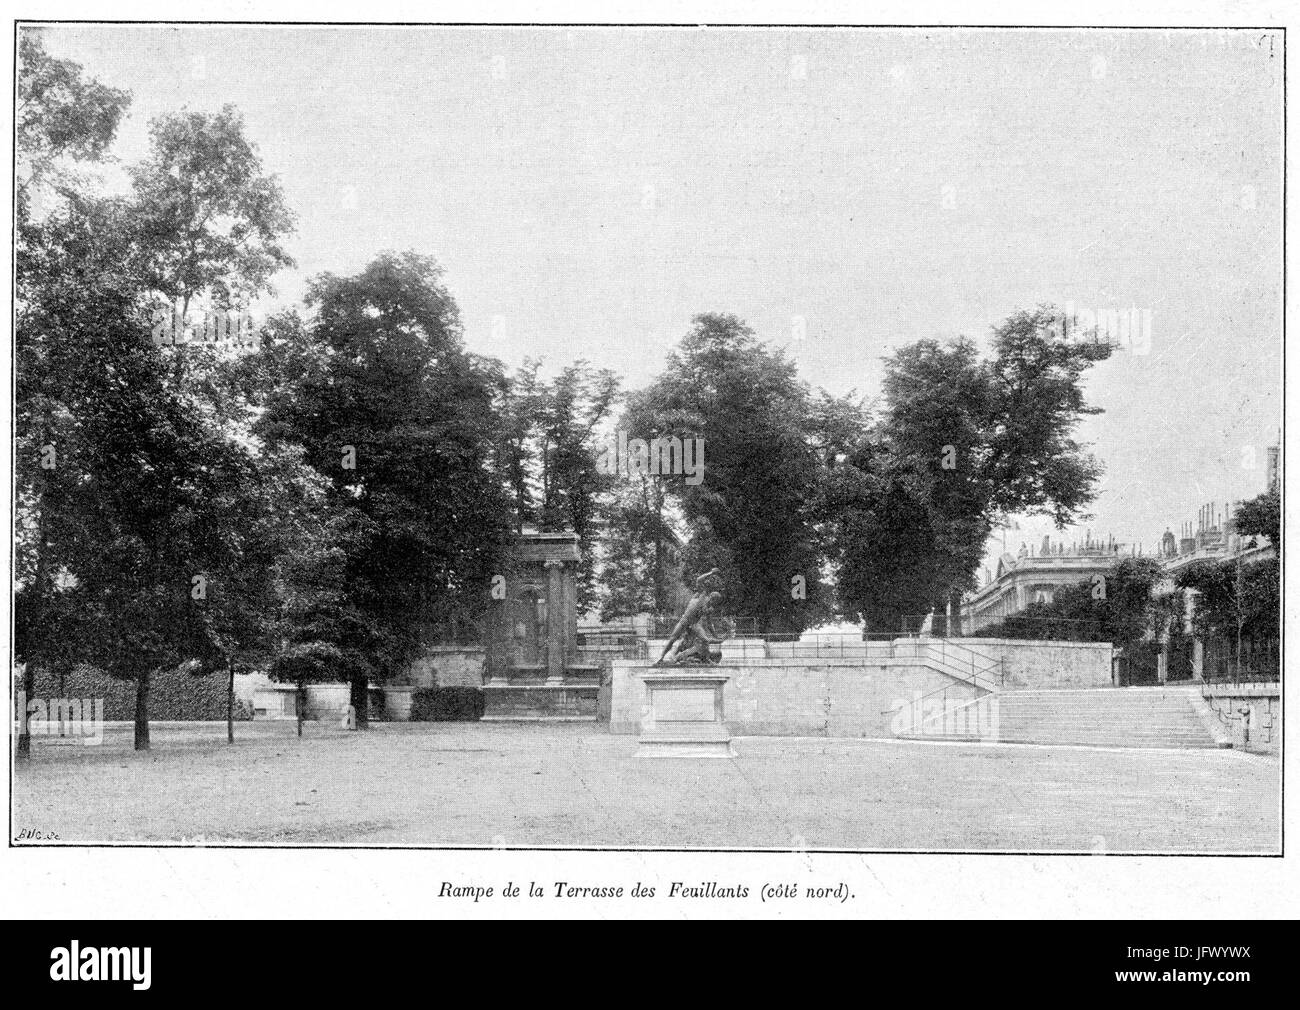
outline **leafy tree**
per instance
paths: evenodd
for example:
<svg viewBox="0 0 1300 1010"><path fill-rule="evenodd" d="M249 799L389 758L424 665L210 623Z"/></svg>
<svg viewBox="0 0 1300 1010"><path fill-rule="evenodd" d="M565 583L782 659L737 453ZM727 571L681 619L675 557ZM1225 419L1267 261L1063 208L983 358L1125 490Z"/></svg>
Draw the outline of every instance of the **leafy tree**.
<svg viewBox="0 0 1300 1010"><path fill-rule="evenodd" d="M834 569L837 611L848 620L864 622L867 632L900 629L906 616L928 610L930 599L930 565L934 537L926 510L909 494L906 469L900 469L891 451L874 440L870 414L855 392L838 398L821 391L811 407L811 444L820 467L820 483L810 505L818 520L820 548Z"/></svg>
<svg viewBox="0 0 1300 1010"><path fill-rule="evenodd" d="M207 293L216 309L247 305L248 299L268 288L273 273L294 263L282 245L282 238L293 230L293 216L285 206L278 179L264 173L255 145L245 136L241 114L229 104L216 114L187 112L156 118L150 124L151 149L148 158L131 169L136 205L133 221L136 237L144 253L141 267L149 287L159 292L184 321L193 298Z"/></svg>
<svg viewBox="0 0 1300 1010"><path fill-rule="evenodd" d="M207 504L209 523L224 534L230 554L228 563L209 572L207 602L201 611L208 637L222 658L227 679L227 739L233 744L234 675L237 670L267 669L273 662L285 628L276 616L284 601L285 585L294 586L292 578L277 579L279 571L314 555L326 534L320 529L326 500L324 480L301 460L299 452L285 446L258 446L249 455L244 479Z"/></svg>
<svg viewBox="0 0 1300 1010"><path fill-rule="evenodd" d="M650 612L659 624L675 619L680 586L675 566L668 556L680 539L662 481L650 475L632 475L617 484L612 493L605 526L601 534L602 560L599 570L599 597L602 620L606 622Z"/></svg>
<svg viewBox="0 0 1300 1010"><path fill-rule="evenodd" d="M614 485L614 476L600 471L596 464L602 425L608 420L619 394L619 378L609 369L596 370L581 360L565 366L552 382L539 377L540 362L530 359L504 385L498 398L501 422L497 448L498 468L513 500L516 530L533 523L540 531L568 531L578 535L581 554L576 581L578 608L585 611L596 603L595 559L597 536L605 518L607 498Z"/></svg>
<svg viewBox="0 0 1300 1010"><path fill-rule="evenodd" d="M137 682L136 748L148 749L147 699L150 671L194 659L210 666L220 652L208 634L203 608L210 578L236 564L230 528L219 522L226 502L238 497L248 471L247 454L206 425L165 382L165 367L148 341L148 327L138 302L112 278L88 276L67 262L75 290L52 284L38 303L27 307L19 340L29 360L69 362L56 379L59 409L67 419L52 450L58 479L42 484L39 504L32 493L25 496L36 513L22 528L35 531L25 550L31 577L22 583L14 606L23 614L17 644L26 661L65 668L80 660Z"/></svg>
<svg viewBox="0 0 1300 1010"><path fill-rule="evenodd" d="M834 516L835 533L831 549L837 568L836 588L840 611L850 620L862 620L868 633L904 631L905 618L924 613L931 603L935 579L935 538L927 509L911 494L906 477L879 460L863 461L863 465L842 466L829 476L824 499L826 509ZM881 469L874 473L870 463Z"/></svg>
<svg viewBox="0 0 1300 1010"><path fill-rule="evenodd" d="M281 604L276 625L281 641L268 668L271 678L297 685L297 733L302 736L307 684L370 677L377 671L372 657L382 645L382 631L347 599L348 555L359 551L358 529L350 524L361 518L354 513L334 517L321 524L297 552L280 556L274 575Z"/></svg>
<svg viewBox="0 0 1300 1010"><path fill-rule="evenodd" d="M937 617L943 614L955 587L965 588L981 555L992 522L991 485L981 465L988 432L989 398L988 378L972 341L961 338L948 344L926 339L901 349L887 361L884 388L888 410L882 424L886 444L900 470L910 498L924 503L934 541L933 557L926 567L936 582L931 591Z"/></svg>
<svg viewBox="0 0 1300 1010"><path fill-rule="evenodd" d="M79 63L53 58L45 50L37 30L22 29L19 38L15 147L18 162L16 206L20 226L30 222L31 201L36 188L45 185L56 191L82 188L77 166L103 161L130 100L130 93L85 77Z"/></svg>
<svg viewBox="0 0 1300 1010"><path fill-rule="evenodd" d="M16 598L16 648L30 672L38 663L60 670L85 661L137 684L135 747L149 748L147 701L151 671L185 664L195 671L232 670L236 655L254 648L262 632L253 606L242 603L260 582L256 570L270 556L267 494L260 494L257 449L216 393L217 362L208 352L187 348L162 354L150 341L149 306L172 241L163 230L140 227L154 209L128 200L99 198L67 187L65 203L19 232L17 316L20 570ZM252 275L214 278L212 284L255 291L265 278L255 270ZM220 153L201 143L194 165ZM29 753L29 739L20 738L20 755ZM101 137L89 149L103 150Z"/></svg>
<svg viewBox="0 0 1300 1010"><path fill-rule="evenodd" d="M457 310L434 260L412 253L385 253L354 277L321 276L312 283L307 300L315 315L305 326L281 320L261 367L283 379L269 395L257 431L271 443L291 442L302 446L308 463L330 480L329 506L355 533L343 546L346 558L341 593L359 617L345 638L334 643L347 655L366 659L349 665L352 697L360 725L365 725L367 679L405 666L427 639L463 637L484 612L491 575L499 570L510 521L509 499L492 463L499 441L494 405L500 374L463 350Z"/></svg>
<svg viewBox="0 0 1300 1010"><path fill-rule="evenodd" d="M1280 489L1275 486L1238 506L1233 518L1238 534L1247 537L1264 536L1280 555L1282 551Z"/></svg>
<svg viewBox="0 0 1300 1010"><path fill-rule="evenodd" d="M1278 556L1258 560L1227 559L1220 561L1206 560L1192 564L1180 571L1177 581L1179 587L1196 594L1192 620L1195 633L1203 639L1223 642L1249 666L1256 649L1276 646L1281 632L1280 556L1282 551L1280 490L1275 486L1237 507L1234 517L1237 532L1244 538L1267 538Z"/></svg>
<svg viewBox="0 0 1300 1010"><path fill-rule="evenodd" d="M911 474L909 494L925 504L935 542L932 570L935 613L942 616L950 602L956 614L962 592L971 588L988 536L1000 516L1011 513L1050 514L1059 528L1084 517L1083 509L1094 499L1101 465L1071 436L1081 417L1100 410L1085 403L1080 380L1088 367L1110 355L1109 345L1088 339L1063 339L1057 313L1048 306L1031 312L1019 311L993 330L991 356L983 360L973 342L962 338L945 344L928 339L904 347L887 359L884 387L886 407L881 426L882 441Z"/></svg>
<svg viewBox="0 0 1300 1010"><path fill-rule="evenodd" d="M495 452L495 466L510 495L513 507L515 533L522 533L525 526L536 526L538 509L533 450L547 399L545 382L539 375L541 360L526 358L524 364L511 376L502 376L497 386L494 407L499 420Z"/></svg>
<svg viewBox="0 0 1300 1010"><path fill-rule="evenodd" d="M1143 639L1157 637L1165 630L1169 611L1157 602L1156 589L1165 579L1164 568L1157 559L1142 557L1128 557L1120 560L1106 580L1106 593L1103 600L1098 600L1102 626L1106 631L1109 639L1124 648Z"/></svg>
<svg viewBox="0 0 1300 1010"><path fill-rule="evenodd" d="M594 550L598 530L604 515L604 497L613 486L614 476L601 473L595 465L600 427L611 414L619 389L619 379L611 369L592 370L583 360L565 367L551 385L545 411L541 445L542 497L538 517L541 530L568 530L578 535L581 554L576 578L577 606L583 611L595 605Z"/></svg>
<svg viewBox="0 0 1300 1010"><path fill-rule="evenodd" d="M83 169L104 159L130 95L84 76L80 65L48 56L37 31L24 28L19 37L15 146L16 162L15 383L15 586L23 595L23 620L41 627L48 623L44 610L51 604L60 574L51 557L50 544L67 535L75 536L75 524L58 505L75 486L75 473L58 465L58 449L77 422L62 394L58 376L63 369L83 361L79 350L50 338L51 321L47 309L63 296L78 298L77 278L66 274L58 250L65 232L60 223L32 210L39 193L58 194L65 214L67 198L76 199L84 187ZM29 698L34 692L35 667L43 658L28 650L32 660L24 664L23 691ZM18 740L18 757L29 756L30 741L24 714ZM37 639L29 634L26 639L29 646Z"/></svg>
<svg viewBox="0 0 1300 1010"><path fill-rule="evenodd" d="M1215 637L1233 641L1240 631L1241 638L1257 641L1276 640L1280 634L1281 607L1280 590L1280 565L1277 558L1240 565L1236 560L1202 561L1190 565L1178 574L1178 586L1198 593L1193 613L1193 627L1197 634L1207 638Z"/></svg>
<svg viewBox="0 0 1300 1010"><path fill-rule="evenodd" d="M783 352L767 350L735 315L701 314L668 360L667 367L625 414L621 427L632 437L703 440L703 479L699 482L683 473L657 476L680 510L692 536L686 548L687 567L698 572L719 568L728 609L745 623L763 632L793 633L822 622L831 614L830 593L823 575L816 518L806 506L819 481L816 455L810 445L813 422L810 393ZM796 592L796 577L802 580L802 595Z"/></svg>

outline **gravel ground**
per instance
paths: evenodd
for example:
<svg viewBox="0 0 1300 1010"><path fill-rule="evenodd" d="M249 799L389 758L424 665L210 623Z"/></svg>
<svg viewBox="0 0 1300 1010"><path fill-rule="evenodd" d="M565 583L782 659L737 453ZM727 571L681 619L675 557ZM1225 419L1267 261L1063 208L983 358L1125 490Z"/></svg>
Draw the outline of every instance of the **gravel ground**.
<svg viewBox="0 0 1300 1010"><path fill-rule="evenodd" d="M214 844L408 845L1016 851L1274 853L1280 848L1280 761L1275 757L1211 750L1127 750L768 737L737 738L735 760L637 759L635 737L611 735L598 724L381 724L362 734L310 723L300 741L292 723L238 724L236 745L226 745L224 724L154 727L152 752L135 754L129 727L110 727L100 747L35 738L32 761L14 769L11 838L35 831L40 841Z"/></svg>

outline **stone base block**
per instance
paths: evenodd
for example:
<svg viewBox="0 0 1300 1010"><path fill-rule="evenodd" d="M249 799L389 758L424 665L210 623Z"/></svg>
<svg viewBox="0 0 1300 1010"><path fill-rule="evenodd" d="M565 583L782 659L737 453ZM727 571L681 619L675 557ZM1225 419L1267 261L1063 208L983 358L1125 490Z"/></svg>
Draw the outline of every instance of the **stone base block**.
<svg viewBox="0 0 1300 1010"><path fill-rule="evenodd" d="M682 667L657 670L644 675L646 697L637 757L730 758L735 756L723 714L723 688L730 675L705 668Z"/></svg>
<svg viewBox="0 0 1300 1010"><path fill-rule="evenodd" d="M644 758L730 758L735 757L735 752L724 728L722 734L700 735L680 734L670 735L671 731L644 733L640 736L637 756Z"/></svg>
<svg viewBox="0 0 1300 1010"><path fill-rule="evenodd" d="M483 721L595 721L597 717L599 685L543 684L526 685L489 683L483 687L484 705Z"/></svg>

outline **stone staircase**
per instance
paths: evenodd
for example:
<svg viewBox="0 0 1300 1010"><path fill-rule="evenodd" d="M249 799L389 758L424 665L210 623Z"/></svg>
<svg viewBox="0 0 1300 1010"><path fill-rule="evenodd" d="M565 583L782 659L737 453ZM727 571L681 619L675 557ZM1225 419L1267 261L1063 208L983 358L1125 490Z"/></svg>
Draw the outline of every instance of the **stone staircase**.
<svg viewBox="0 0 1300 1010"><path fill-rule="evenodd" d="M1216 728L1212 714L1202 711L1204 704L1196 687L1154 687L1002 691L997 697L997 730L983 738L997 742L1101 746L1129 748L1211 748L1232 746L1226 734ZM922 732L915 738L970 739L968 735L956 736Z"/></svg>

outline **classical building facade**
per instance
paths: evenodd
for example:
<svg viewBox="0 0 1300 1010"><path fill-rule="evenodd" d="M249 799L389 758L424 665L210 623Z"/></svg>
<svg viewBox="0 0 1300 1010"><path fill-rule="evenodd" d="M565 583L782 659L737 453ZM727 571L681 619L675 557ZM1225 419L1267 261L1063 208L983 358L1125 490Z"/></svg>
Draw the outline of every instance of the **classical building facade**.
<svg viewBox="0 0 1300 1010"><path fill-rule="evenodd" d="M1235 562L1243 568L1277 558L1276 547L1263 536L1243 536L1237 532L1232 505L1225 503L1221 511L1213 502L1198 511L1197 521L1183 524L1180 537L1175 537L1170 529L1162 536L1160 556L1167 576L1155 591L1158 596L1175 592L1179 574L1194 565L1203 562ZM1194 680L1228 677L1237 666L1246 669L1254 664L1242 661L1233 644L1217 641L1207 642L1194 634L1193 621L1199 593L1190 588L1185 591L1184 632L1192 637L1191 675ZM1270 465L1270 484L1276 479L1276 470ZM1249 642L1250 650L1253 654L1260 643ZM1264 665L1269 665L1271 659L1265 655Z"/></svg>
<svg viewBox="0 0 1300 1010"><path fill-rule="evenodd" d="M577 648L576 600L576 570L581 557L576 534L529 532L521 534L513 550L488 622L484 719L596 719L601 667L581 660Z"/></svg>
<svg viewBox="0 0 1300 1010"><path fill-rule="evenodd" d="M985 584L963 601L961 614L963 635L976 635L981 629L1019 613L1034 602L1052 603L1056 589L1072 586L1110 572L1121 557L1132 554L1130 547L1111 541L1094 541L1090 537L1082 544L1052 543L1046 536L1040 548L1031 548L1023 544L1018 555L1003 553L993 574L986 573Z"/></svg>

